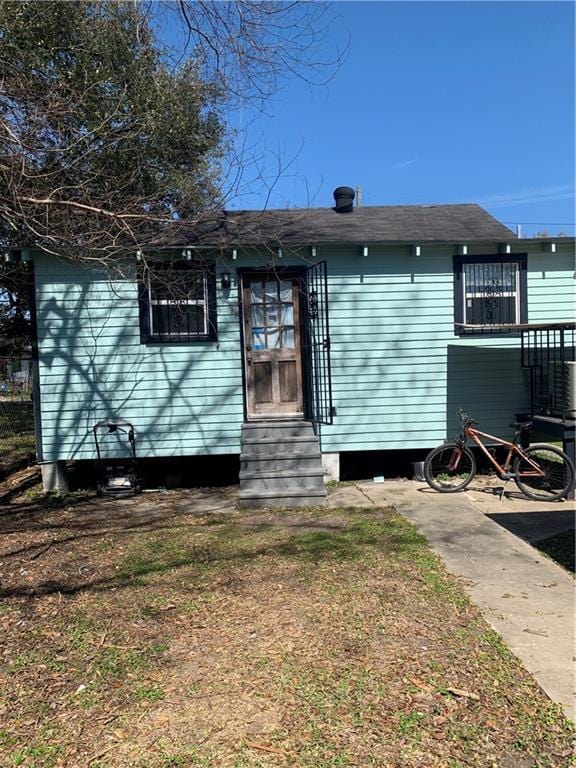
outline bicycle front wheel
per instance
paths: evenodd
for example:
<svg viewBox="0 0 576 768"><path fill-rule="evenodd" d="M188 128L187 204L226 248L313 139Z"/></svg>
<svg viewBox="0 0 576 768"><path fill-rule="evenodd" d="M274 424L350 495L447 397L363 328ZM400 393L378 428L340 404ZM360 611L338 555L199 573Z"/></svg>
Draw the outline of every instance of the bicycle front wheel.
<svg viewBox="0 0 576 768"><path fill-rule="evenodd" d="M442 493L450 493L464 490L476 475L476 463L472 452L466 446L459 446L455 443L440 446L429 453L424 464L424 477L430 487Z"/></svg>
<svg viewBox="0 0 576 768"><path fill-rule="evenodd" d="M568 456L557 447L545 444L535 444L523 450L525 457L519 456L515 459L513 470L515 482L522 493L529 498L540 501L554 501L566 496L572 488L574 481L574 468Z"/></svg>

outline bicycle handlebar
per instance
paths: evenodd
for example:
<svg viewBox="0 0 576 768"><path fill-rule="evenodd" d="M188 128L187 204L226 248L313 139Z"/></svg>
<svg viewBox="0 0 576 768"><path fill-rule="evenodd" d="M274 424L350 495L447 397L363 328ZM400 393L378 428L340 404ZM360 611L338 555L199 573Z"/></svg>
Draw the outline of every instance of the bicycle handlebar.
<svg viewBox="0 0 576 768"><path fill-rule="evenodd" d="M460 408L456 411L461 421L463 427L469 426L476 423L472 418L461 409Z"/></svg>

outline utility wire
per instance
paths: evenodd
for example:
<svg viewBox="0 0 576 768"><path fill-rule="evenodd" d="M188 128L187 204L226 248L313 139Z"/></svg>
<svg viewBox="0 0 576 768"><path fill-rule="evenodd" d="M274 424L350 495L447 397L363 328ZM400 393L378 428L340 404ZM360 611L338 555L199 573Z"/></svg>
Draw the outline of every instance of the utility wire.
<svg viewBox="0 0 576 768"><path fill-rule="evenodd" d="M504 223L510 223L528 225L537 225L560 226L576 226L576 223L573 222L569 223L563 222L565 223L551 222L528 222L513 220L500 220Z"/></svg>

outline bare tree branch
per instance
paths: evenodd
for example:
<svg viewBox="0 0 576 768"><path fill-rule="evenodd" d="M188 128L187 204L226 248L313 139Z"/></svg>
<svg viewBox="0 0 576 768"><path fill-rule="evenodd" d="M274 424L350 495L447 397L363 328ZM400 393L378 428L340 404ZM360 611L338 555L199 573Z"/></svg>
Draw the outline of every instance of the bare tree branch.
<svg viewBox="0 0 576 768"><path fill-rule="evenodd" d="M260 104L289 77L297 76L310 83L323 83L335 73L345 50L336 46L332 55L324 55L333 17L324 3L182 0L172 4L51 0L47 2L0 0L0 248L39 247L61 256L102 262L157 242L186 223L189 227L216 213L240 191L260 183L270 192L292 163L276 152L272 174L264 170L261 146L248 147L225 126L225 112L236 99ZM157 25L167 18L178 21L183 35L179 51L163 43Z"/></svg>

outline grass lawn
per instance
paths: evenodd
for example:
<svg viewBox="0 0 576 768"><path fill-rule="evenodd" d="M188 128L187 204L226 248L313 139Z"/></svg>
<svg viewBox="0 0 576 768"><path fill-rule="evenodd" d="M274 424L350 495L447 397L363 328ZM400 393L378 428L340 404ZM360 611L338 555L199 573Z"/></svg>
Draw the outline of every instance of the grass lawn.
<svg viewBox="0 0 576 768"><path fill-rule="evenodd" d="M35 457L35 437L34 432L27 432L17 435L12 435L5 437L0 437L0 473L4 472L8 473L15 467L19 467L28 461L29 457Z"/></svg>
<svg viewBox="0 0 576 768"><path fill-rule="evenodd" d="M417 532L392 509L351 509L240 513L195 514L194 496L184 491L119 502L73 498L47 503L31 494L13 499L7 514L0 515L0 686L0 766L103 766L255 768L260 767L341 768L370 766L408 768L524 768L571 765L571 727L486 623Z"/></svg>

